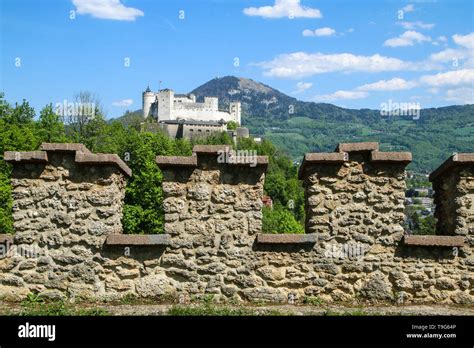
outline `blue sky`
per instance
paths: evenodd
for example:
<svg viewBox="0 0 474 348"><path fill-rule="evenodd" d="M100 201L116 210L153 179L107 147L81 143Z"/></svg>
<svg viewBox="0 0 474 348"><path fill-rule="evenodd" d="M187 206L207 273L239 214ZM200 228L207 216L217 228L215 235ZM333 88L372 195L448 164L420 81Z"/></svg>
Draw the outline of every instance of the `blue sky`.
<svg viewBox="0 0 474 348"><path fill-rule="evenodd" d="M217 76L235 75L260 81L302 100L324 102L352 108L378 108L390 99L396 102L417 102L422 108L458 104L474 103L474 63L473 2L456 0L412 1L363 1L249 0L245 1L211 0L170 1L166 0L0 0L1 47L0 88L12 104L26 98L38 112L46 104L73 100L73 96L83 89L99 95L108 117L120 116L126 110L141 109L141 92L149 85L154 90L166 87L183 94Z"/></svg>

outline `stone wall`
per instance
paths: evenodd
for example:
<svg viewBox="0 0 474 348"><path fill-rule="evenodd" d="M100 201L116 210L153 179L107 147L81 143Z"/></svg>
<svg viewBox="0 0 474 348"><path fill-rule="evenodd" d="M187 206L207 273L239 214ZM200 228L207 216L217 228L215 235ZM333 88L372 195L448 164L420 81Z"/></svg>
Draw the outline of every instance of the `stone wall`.
<svg viewBox="0 0 474 348"><path fill-rule="evenodd" d="M99 262L94 258L100 253L107 235L122 232L121 220L126 176L132 175L130 169L115 155L94 155L80 144L42 144L42 151L28 152L7 152L4 159L13 164L12 183L14 230L15 228L14 244L10 256L0 261L1 293L14 296L23 295L29 292L37 292L49 296L60 296L64 293L72 294L83 289L97 290L93 286L98 279L95 270Z"/></svg>
<svg viewBox="0 0 474 348"><path fill-rule="evenodd" d="M431 174L430 179L433 183L433 187L435 191L434 199L437 207L436 216L438 220L438 224L437 228L440 234L451 235L459 235L468 237L471 241L474 236L474 154L459 154L452 155L439 169Z"/></svg>
<svg viewBox="0 0 474 348"><path fill-rule="evenodd" d="M13 164L14 214L16 233L13 249L20 246L37 247L44 255L33 258L11 253L0 261L0 296L21 297L32 291L47 297L119 298L130 294L150 298L173 298L181 302L211 294L220 300L295 303L310 299L321 301L386 301L402 303L474 303L474 268L472 228L453 236L406 236L403 231L404 189L405 167L411 159L410 153L379 152L377 143L339 144L334 153L306 154L300 170L306 193L306 235L261 235L263 185L268 158L258 157L255 166L242 163L223 163L222 146L196 146L191 157L157 157L157 164L163 172L165 235L153 236L121 234L120 217L125 181L130 171L118 158L110 155L93 155L80 145L60 144L44 144L42 152L6 154L5 159ZM463 209L448 210L464 225L472 222L471 204L466 203ZM446 198L465 202L472 191L446 189Z"/></svg>

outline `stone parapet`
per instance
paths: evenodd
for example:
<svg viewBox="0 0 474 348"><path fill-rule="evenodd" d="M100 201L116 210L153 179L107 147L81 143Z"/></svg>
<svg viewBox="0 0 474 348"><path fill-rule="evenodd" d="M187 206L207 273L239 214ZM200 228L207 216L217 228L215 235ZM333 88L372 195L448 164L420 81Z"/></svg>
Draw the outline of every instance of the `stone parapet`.
<svg viewBox="0 0 474 348"><path fill-rule="evenodd" d="M306 233L316 233L321 240L335 239L341 242L355 240L371 245L375 244L396 245L401 239L403 235L405 184L405 167L411 160L411 153L401 152L380 152L378 143L370 142L366 143L341 143L336 148L337 152L306 154L300 169L300 178L305 186Z"/></svg>
<svg viewBox="0 0 474 348"><path fill-rule="evenodd" d="M41 144L42 151L26 152L6 152L3 158L13 166L11 182L13 199L14 243L14 253L3 260L11 271L0 274L0 292L14 296L30 292L63 296L67 293L72 296L88 293L96 286L104 286L103 269L100 261L103 245L108 235L122 232L122 209L125 191L126 179L132 172L117 155L101 154L93 154L81 144ZM11 277L17 279L14 286L7 280Z"/></svg>
<svg viewBox="0 0 474 348"><path fill-rule="evenodd" d="M457 153L448 158L443 164L430 175L429 179L433 183L434 195L434 202L436 206L435 215L437 219L437 234L444 235L455 235L466 236L470 245L474 245L474 153Z"/></svg>
<svg viewBox="0 0 474 348"><path fill-rule="evenodd" d="M230 147L196 145L190 157L157 156L156 161L163 174L163 205L164 217L164 235L122 235L120 223L126 178L131 171L114 156L92 153L81 144L43 144L42 151L5 153L5 159L12 164L14 237L0 235L0 252L9 246L9 253L0 258L0 297L23 298L31 292L50 299L69 298L119 299L131 295L150 299L173 298L180 302L211 295L217 300L243 302L301 303L311 299L326 302L457 303L474 304L474 258L472 236L472 205L473 171L469 156L458 154L432 178L437 189L438 215L444 219L446 235L418 236L404 234L405 167L411 159L411 153L379 151L378 143L339 144L334 153L306 154L299 171L305 188L306 234L262 234L262 204L264 181L268 158L260 156L235 158Z"/></svg>
<svg viewBox="0 0 474 348"><path fill-rule="evenodd" d="M79 164L102 166L114 166L120 169L123 173L129 177L132 175L131 169L122 161L118 155L114 154L93 154L82 144L58 143L44 143L40 146L43 151L17 152L19 151L6 151L4 154L4 161L14 164L25 163L49 163L48 154L70 153L74 154L74 161Z"/></svg>

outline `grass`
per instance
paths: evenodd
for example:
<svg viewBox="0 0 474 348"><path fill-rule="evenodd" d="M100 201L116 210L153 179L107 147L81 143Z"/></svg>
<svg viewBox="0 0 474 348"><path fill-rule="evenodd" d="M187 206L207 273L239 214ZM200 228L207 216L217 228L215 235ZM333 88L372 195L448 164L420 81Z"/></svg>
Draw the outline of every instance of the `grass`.
<svg viewBox="0 0 474 348"><path fill-rule="evenodd" d="M304 298L303 303L306 304L314 306L320 306L324 304L324 300L316 296L308 296Z"/></svg>
<svg viewBox="0 0 474 348"><path fill-rule="evenodd" d="M184 306L182 305L174 305L167 311L167 315L172 316L282 316L286 314L276 310L269 310L261 311L259 310L241 307L234 307L218 306L209 304L191 305Z"/></svg>
<svg viewBox="0 0 474 348"><path fill-rule="evenodd" d="M63 301L48 302L39 297L35 294L28 294L26 299L22 301L20 311L17 313L10 313L11 315L28 316L99 316L110 315L104 308L79 308L71 304L66 303Z"/></svg>

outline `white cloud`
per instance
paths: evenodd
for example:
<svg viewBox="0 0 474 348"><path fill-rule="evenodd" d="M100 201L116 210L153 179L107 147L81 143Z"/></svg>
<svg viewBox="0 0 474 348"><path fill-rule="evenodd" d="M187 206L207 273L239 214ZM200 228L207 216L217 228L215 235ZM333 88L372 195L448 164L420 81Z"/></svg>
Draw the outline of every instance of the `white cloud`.
<svg viewBox="0 0 474 348"><path fill-rule="evenodd" d="M446 62L451 61L454 59L464 59L466 58L468 53L464 50L462 50L449 48L444 50L430 55L430 60L437 62Z"/></svg>
<svg viewBox="0 0 474 348"><path fill-rule="evenodd" d="M407 31L398 37L393 38L389 39L384 42L384 46L395 47L412 46L416 43L420 43L426 41L431 41L431 38L418 32L414 31Z"/></svg>
<svg viewBox="0 0 474 348"><path fill-rule="evenodd" d="M131 99L125 99L121 100L115 101L111 104L114 106L121 107L125 107L129 106L133 104L133 100Z"/></svg>
<svg viewBox="0 0 474 348"><path fill-rule="evenodd" d="M293 92L294 94L301 93L310 88L314 85L313 84L309 82L303 82L301 81L296 84L296 90Z"/></svg>
<svg viewBox="0 0 474 348"><path fill-rule="evenodd" d="M319 28L313 31L308 29L303 30L302 34L304 35L302 36L319 36L317 37L326 36L333 36L336 32L335 30L329 27L322 27L324 28Z"/></svg>
<svg viewBox="0 0 474 348"><path fill-rule="evenodd" d="M432 75L425 75L420 78L420 82L429 86L435 87L448 86L457 86L470 85L474 84L474 69L461 69L459 70L454 70L446 72L436 74Z"/></svg>
<svg viewBox="0 0 474 348"><path fill-rule="evenodd" d="M454 42L459 45L469 49L474 49L474 32L471 33L466 35L462 35L456 34L452 36Z"/></svg>
<svg viewBox="0 0 474 348"><path fill-rule="evenodd" d="M324 95L318 95L314 97L313 98L314 101L320 101L318 102L325 101L346 100L362 99L367 97L369 94L365 92L359 91L350 91L340 90L333 93Z"/></svg>
<svg viewBox="0 0 474 348"><path fill-rule="evenodd" d="M447 91L445 100L452 101L463 104L474 104L474 88L470 88L466 87L465 88L451 89Z"/></svg>
<svg viewBox="0 0 474 348"><path fill-rule="evenodd" d="M452 36L453 41L460 47L454 48L447 48L439 52L430 55L429 59L434 62L447 62L461 66L465 68L470 68L474 67L474 32L466 35L462 35L456 34ZM448 40L444 37L439 37L440 41L444 40ZM464 61L463 62L462 66L460 61Z"/></svg>
<svg viewBox="0 0 474 348"><path fill-rule="evenodd" d="M291 18L321 18L322 15L319 9L312 8L300 5L300 0L275 0L274 6L251 7L245 8L243 11L244 14L248 16L257 16L265 18L282 18L286 17Z"/></svg>
<svg viewBox="0 0 474 348"><path fill-rule="evenodd" d="M314 32L316 36L331 36L335 34L336 32L335 30L329 27L325 27L323 28L319 28L314 31Z"/></svg>
<svg viewBox="0 0 474 348"><path fill-rule="evenodd" d="M372 73L386 71L415 70L426 70L430 69L430 65L425 63L421 64L403 61L396 58L387 57L377 54L370 56L364 56L347 53L335 54L330 54L298 52L283 54L276 56L273 60L261 62L253 65L261 66L264 70L264 75L269 76L283 78L298 78L310 76L318 74L334 72L368 72Z"/></svg>
<svg viewBox="0 0 474 348"><path fill-rule="evenodd" d="M416 86L416 83L412 81L408 81L401 78L395 78L388 80L381 80L377 82L363 85L358 87L357 90L362 91L393 91L410 89Z"/></svg>
<svg viewBox="0 0 474 348"><path fill-rule="evenodd" d="M431 23L425 23L421 21L412 21L414 22L406 21L400 21L402 22L397 22L397 25L399 25L403 27L404 29L409 30L413 30L418 28L421 29L432 29L435 25Z"/></svg>
<svg viewBox="0 0 474 348"><path fill-rule="evenodd" d="M143 11L135 8L129 7L124 6L119 0L72 0L73 4L76 6L76 10L78 14L84 15L88 14L95 18L104 19L121 20L130 21L134 21L136 18L144 15Z"/></svg>
<svg viewBox="0 0 474 348"><path fill-rule="evenodd" d="M405 12L411 12L415 11L415 8L413 4L409 4L407 5L401 9Z"/></svg>

